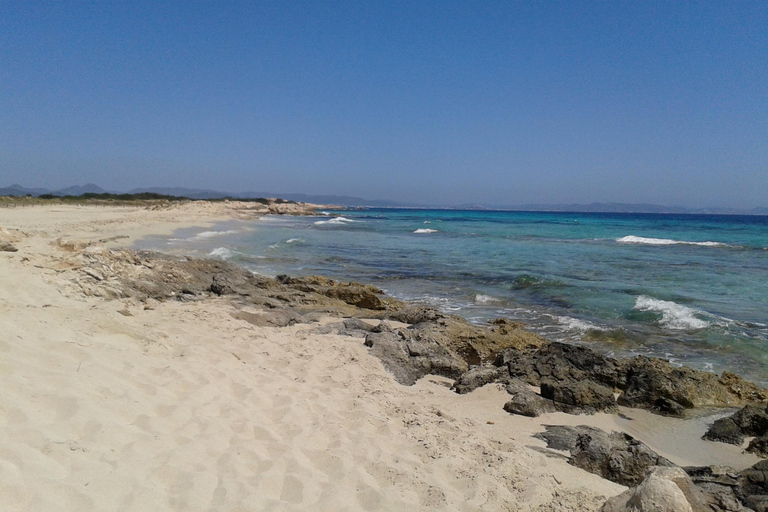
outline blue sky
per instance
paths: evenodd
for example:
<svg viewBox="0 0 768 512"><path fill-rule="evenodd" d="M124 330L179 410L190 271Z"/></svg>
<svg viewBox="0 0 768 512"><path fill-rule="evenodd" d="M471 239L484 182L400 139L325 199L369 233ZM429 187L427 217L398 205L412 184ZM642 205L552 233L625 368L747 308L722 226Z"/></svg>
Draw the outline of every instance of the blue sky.
<svg viewBox="0 0 768 512"><path fill-rule="evenodd" d="M768 1L419 2L159 2L13 2L0 0L0 186L16 183L51 188L93 182L110 189L125 190L140 186L181 186L232 191L331 193L423 203L484 203L507 204L612 201L694 206L768 206Z"/></svg>

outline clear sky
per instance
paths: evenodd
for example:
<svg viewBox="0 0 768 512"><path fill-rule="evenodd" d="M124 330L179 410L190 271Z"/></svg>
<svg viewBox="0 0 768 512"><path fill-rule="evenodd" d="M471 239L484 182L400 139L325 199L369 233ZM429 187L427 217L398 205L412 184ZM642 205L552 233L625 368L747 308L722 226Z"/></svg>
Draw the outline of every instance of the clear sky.
<svg viewBox="0 0 768 512"><path fill-rule="evenodd" d="M422 2L180 1L0 1L0 184L53 188L92 182L109 189L126 190L141 186L180 186L221 190L341 194L424 203L532 203L639 202L691 206L768 206L768 4L767 0L531 2L434 0Z"/></svg>

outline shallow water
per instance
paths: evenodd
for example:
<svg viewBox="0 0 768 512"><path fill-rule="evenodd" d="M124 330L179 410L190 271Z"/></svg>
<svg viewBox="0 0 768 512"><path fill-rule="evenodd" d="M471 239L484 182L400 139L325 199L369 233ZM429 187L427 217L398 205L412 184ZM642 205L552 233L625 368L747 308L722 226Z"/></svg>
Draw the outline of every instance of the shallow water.
<svg viewBox="0 0 768 512"><path fill-rule="evenodd" d="M551 213L437 210L374 209L337 212L342 216L308 217L267 216L252 222L230 222L205 230L182 230L170 238L147 238L139 246L220 258L237 262L261 274L319 274L377 285L395 297L425 302L479 323L501 316L526 322L534 330L551 339L585 342L600 350L618 355L643 354L663 357L701 369L735 371L760 382L768 383L768 217L687 215Z"/></svg>

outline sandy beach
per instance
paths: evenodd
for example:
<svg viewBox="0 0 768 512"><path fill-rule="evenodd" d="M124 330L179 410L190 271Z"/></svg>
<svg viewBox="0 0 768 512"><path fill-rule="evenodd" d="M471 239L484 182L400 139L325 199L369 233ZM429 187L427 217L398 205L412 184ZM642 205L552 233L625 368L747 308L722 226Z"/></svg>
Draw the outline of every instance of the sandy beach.
<svg viewBox="0 0 768 512"><path fill-rule="evenodd" d="M246 219L267 212L251 204L194 202L163 208L58 205L0 209L0 238L19 250L0 253L0 492L4 511L120 511L400 510L493 511L598 510L605 500L627 489L567 464L566 457L532 436L547 424L591 425L630 433L679 465L727 464L740 470L760 460L734 446L698 440L706 427L701 422L662 418L639 410L623 411L632 420L608 414L577 416L555 413L533 418L513 416L501 409L509 397L503 387L494 383L462 396L450 391L451 380L429 375L412 386L399 385L357 337L314 333L308 324L263 328L232 316L239 309L225 297L193 301L140 301L130 298L101 298L83 291L83 253L130 246L140 237L232 219Z"/></svg>

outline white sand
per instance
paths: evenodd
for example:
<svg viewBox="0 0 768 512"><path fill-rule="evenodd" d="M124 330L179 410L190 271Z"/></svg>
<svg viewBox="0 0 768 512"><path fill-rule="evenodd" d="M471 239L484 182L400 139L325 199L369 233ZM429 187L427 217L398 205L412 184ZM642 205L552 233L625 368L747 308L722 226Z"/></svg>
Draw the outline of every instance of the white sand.
<svg viewBox="0 0 768 512"><path fill-rule="evenodd" d="M240 216L238 206L198 203L171 210L149 211L135 208L35 207L0 210L0 239L11 240L20 251L0 255L0 511L210 511L311 510L315 511L514 510L597 510L606 497L620 493L624 488L567 465L563 458L541 453L544 443L529 436L561 414L534 420L510 416L501 409L507 393L493 385L463 396L452 393L443 378L427 377L411 388L398 385L357 338L307 333L308 325L263 329L229 316L234 307L222 298L193 303L152 303L152 310L129 300L106 300L83 296L71 284L71 255L54 242L57 238L99 240L121 235L133 237L110 242L128 244L138 236ZM616 424L610 415L568 418L571 423Z"/></svg>

